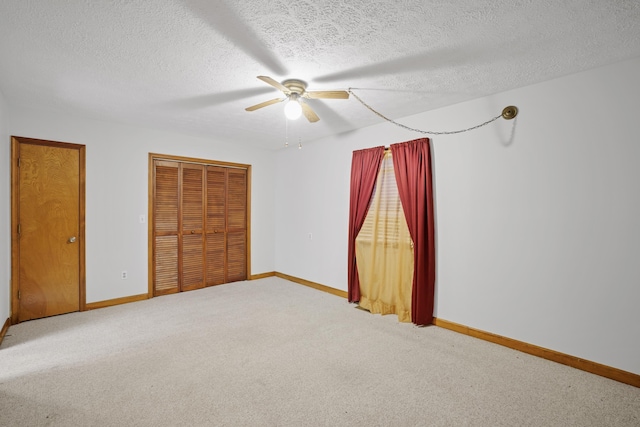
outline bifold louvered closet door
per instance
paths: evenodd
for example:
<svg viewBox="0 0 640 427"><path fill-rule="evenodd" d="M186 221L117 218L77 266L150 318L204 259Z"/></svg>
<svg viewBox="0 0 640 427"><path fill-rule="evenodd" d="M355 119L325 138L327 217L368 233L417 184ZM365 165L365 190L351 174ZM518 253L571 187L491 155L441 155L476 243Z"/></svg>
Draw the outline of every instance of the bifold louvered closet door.
<svg viewBox="0 0 640 427"><path fill-rule="evenodd" d="M153 195L153 295L162 295L247 279L247 232L248 214L247 210L248 178L248 169L155 159L154 164Z"/></svg>

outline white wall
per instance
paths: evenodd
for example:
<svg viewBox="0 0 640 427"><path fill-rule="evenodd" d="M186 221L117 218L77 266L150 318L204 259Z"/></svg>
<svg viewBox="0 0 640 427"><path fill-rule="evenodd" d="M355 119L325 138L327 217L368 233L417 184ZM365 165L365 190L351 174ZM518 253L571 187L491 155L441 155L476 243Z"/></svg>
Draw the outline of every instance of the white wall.
<svg viewBox="0 0 640 427"><path fill-rule="evenodd" d="M11 244L10 221L10 140L8 130L9 116L8 118L9 111L2 94L0 91L0 164L3 166L0 169L0 200L4 201L0 206L0 318L0 328L10 316L10 282L11 278L10 263Z"/></svg>
<svg viewBox="0 0 640 427"><path fill-rule="evenodd" d="M147 260L148 224L139 224L139 215L148 215L148 152L250 164L252 168L251 266L253 275L274 270L273 241L273 203L274 197L273 152L268 151L240 149L227 144L207 139L136 127L19 108L12 106L11 111L10 131L12 135L74 143L86 145L86 293L87 303L146 293L148 288ZM123 280L119 277L124 269L128 272L128 279Z"/></svg>
<svg viewBox="0 0 640 427"><path fill-rule="evenodd" d="M620 63L402 119L404 124L426 130L451 130L469 127L496 115L507 105L518 105L521 114L513 121L500 120L482 129L458 135L432 137L434 154L437 246L436 313L437 317L640 374L640 198L640 143L637 126L640 110L640 58ZM356 149L399 142L422 137L385 123L335 138L322 139L306 145L302 150L288 148L277 153L276 190L276 270L346 291L347 230L351 152Z"/></svg>

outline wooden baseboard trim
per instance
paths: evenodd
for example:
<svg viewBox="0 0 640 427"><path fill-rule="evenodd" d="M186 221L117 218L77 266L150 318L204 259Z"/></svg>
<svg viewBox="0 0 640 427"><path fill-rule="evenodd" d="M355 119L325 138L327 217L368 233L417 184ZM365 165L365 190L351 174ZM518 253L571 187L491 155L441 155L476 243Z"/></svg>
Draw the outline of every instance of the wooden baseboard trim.
<svg viewBox="0 0 640 427"><path fill-rule="evenodd" d="M513 339L434 317L433 324L440 327L500 345L535 356L614 380L640 388L640 375L584 359ZM347 292L275 271L275 276L348 299Z"/></svg>
<svg viewBox="0 0 640 427"><path fill-rule="evenodd" d="M552 361L614 380L640 388L640 375L580 358L513 339L477 329L438 318L434 318L433 324L437 326L507 347L516 350Z"/></svg>
<svg viewBox="0 0 640 427"><path fill-rule="evenodd" d="M348 297L348 293L344 291L326 286L318 283L313 282L303 279L278 272L275 272L275 276L306 286L325 292L338 296L342 297L346 299Z"/></svg>
<svg viewBox="0 0 640 427"><path fill-rule="evenodd" d="M0 331L0 344L1 344L7 332L9 327L11 324L11 320L9 317L5 322L1 330Z"/></svg>
<svg viewBox="0 0 640 427"><path fill-rule="evenodd" d="M270 272L267 272L259 274L251 275L249 278L249 280L256 280L264 278L276 276L276 272L274 271Z"/></svg>
<svg viewBox="0 0 640 427"><path fill-rule="evenodd" d="M145 300L149 298L148 294L144 293L146 294L142 294L125 297L108 300L95 302L86 304L86 310L90 310L102 308L139 301Z"/></svg>

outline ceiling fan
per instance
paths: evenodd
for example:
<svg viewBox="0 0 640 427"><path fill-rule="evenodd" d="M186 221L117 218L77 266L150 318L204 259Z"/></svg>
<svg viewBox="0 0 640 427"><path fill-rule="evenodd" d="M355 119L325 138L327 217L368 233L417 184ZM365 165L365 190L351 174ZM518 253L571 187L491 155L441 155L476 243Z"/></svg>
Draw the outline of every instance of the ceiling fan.
<svg viewBox="0 0 640 427"><path fill-rule="evenodd" d="M285 115L290 119L297 119L302 113L310 123L319 121L318 116L307 103L301 102L301 98L312 99L349 99L349 92L340 90L334 91L306 91L307 83L297 79L289 79L280 83L268 76L258 76L257 78L273 86L283 92L286 97L272 99L246 108L245 111L254 111L267 106L288 100L285 110Z"/></svg>

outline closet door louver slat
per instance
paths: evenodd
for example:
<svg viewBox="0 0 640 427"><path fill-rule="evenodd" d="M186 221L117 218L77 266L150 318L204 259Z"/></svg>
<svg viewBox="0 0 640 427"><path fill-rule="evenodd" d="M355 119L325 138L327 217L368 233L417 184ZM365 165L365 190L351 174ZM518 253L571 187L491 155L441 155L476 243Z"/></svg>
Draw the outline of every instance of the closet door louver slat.
<svg viewBox="0 0 640 427"><path fill-rule="evenodd" d="M228 230L244 230L246 227L246 190L247 186L245 170L236 170L230 169L228 172L227 198L228 206L227 216L228 220Z"/></svg>
<svg viewBox="0 0 640 427"><path fill-rule="evenodd" d="M227 258L227 282L246 280L246 233L243 231L237 231L227 233L227 246L226 250Z"/></svg>
<svg viewBox="0 0 640 427"><path fill-rule="evenodd" d="M201 288L204 286L203 275L203 238L202 234L196 234L192 235L183 235L182 244L182 290L191 290Z"/></svg>
<svg viewBox="0 0 640 427"><path fill-rule="evenodd" d="M189 233L193 231L201 233L203 228L203 191L204 187L203 176L204 168L200 165L183 165L182 166L182 228L184 233Z"/></svg>
<svg viewBox="0 0 640 427"><path fill-rule="evenodd" d="M178 274L178 235L172 236L157 236L155 242L155 286L154 295L160 295L175 293L179 291Z"/></svg>
<svg viewBox="0 0 640 427"><path fill-rule="evenodd" d="M221 284L225 283L225 232L220 233L207 233L206 237L207 241L207 247L206 254L207 258L206 269L206 285L209 286Z"/></svg>
<svg viewBox="0 0 640 427"><path fill-rule="evenodd" d="M154 216L155 220L155 230L158 232L170 232L177 233L178 229L178 207L179 203L178 192L178 174L179 164L171 162L157 162L155 174L155 199L156 199Z"/></svg>
<svg viewBox="0 0 640 427"><path fill-rule="evenodd" d="M226 202L225 197L227 184L225 168L209 166L207 169L207 232L223 232L226 227Z"/></svg>

